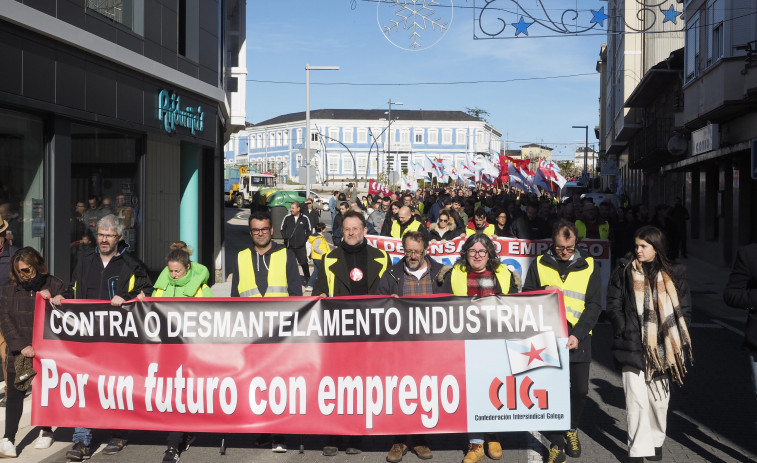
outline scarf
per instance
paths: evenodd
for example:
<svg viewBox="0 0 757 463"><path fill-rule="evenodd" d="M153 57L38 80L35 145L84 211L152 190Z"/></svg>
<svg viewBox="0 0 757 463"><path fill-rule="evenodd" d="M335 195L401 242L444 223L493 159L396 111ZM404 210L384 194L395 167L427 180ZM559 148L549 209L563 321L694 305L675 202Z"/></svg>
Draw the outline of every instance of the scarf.
<svg viewBox="0 0 757 463"><path fill-rule="evenodd" d="M38 272L33 278L27 281L20 281L20 286L24 289L28 291L40 291L45 283L47 279L48 274L43 274Z"/></svg>
<svg viewBox="0 0 757 463"><path fill-rule="evenodd" d="M671 378L679 385L683 385L683 379L687 371L685 365L686 361L693 362L691 341L687 327L681 311L676 289L673 281L667 273L659 270L654 278L654 288L650 283L651 278L646 277L642 264L635 259L632 263L633 289L637 311L642 327L642 344L645 360L645 376L648 383L655 374L669 373Z"/></svg>

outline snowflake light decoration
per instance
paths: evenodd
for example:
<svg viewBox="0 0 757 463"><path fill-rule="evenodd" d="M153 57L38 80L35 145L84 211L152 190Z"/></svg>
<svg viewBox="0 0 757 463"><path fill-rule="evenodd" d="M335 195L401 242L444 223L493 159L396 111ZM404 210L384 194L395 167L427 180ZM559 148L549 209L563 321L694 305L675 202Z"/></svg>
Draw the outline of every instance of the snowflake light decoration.
<svg viewBox="0 0 757 463"><path fill-rule="evenodd" d="M377 6L377 16L378 24L385 38L397 47L413 51L418 51L432 47L441 40L448 31L453 19L453 7L452 0L381 0Z"/></svg>

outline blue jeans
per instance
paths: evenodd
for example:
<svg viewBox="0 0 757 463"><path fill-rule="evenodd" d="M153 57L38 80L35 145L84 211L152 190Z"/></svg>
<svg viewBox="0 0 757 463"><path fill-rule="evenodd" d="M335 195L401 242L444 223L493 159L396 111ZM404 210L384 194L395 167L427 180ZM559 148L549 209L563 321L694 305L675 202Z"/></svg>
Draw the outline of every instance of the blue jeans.
<svg viewBox="0 0 757 463"><path fill-rule="evenodd" d="M90 428L76 427L73 434L72 441L74 442L78 441L82 441L84 445L88 447L91 443L92 437L92 432Z"/></svg>
<svg viewBox="0 0 757 463"><path fill-rule="evenodd" d="M322 264L322 259L313 259L313 263L314 267L313 271L306 285L307 286L313 287L316 281L320 268Z"/></svg>

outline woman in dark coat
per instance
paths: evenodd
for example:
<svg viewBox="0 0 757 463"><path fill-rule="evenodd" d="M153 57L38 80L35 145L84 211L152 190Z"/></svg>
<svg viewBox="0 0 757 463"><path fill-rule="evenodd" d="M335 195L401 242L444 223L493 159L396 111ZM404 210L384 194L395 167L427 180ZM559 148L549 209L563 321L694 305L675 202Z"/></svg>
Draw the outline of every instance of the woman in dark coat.
<svg viewBox="0 0 757 463"><path fill-rule="evenodd" d="M66 289L66 285L59 279L49 274L42 256L32 247L24 247L17 251L11 259L10 272L11 281L4 286L0 298L0 327L7 342L7 397L4 438L0 442L0 457L17 457L14 442L23 410L23 401L26 393L17 389L14 384L16 376L15 365L16 358L20 356L32 358L36 355L32 345L35 305L35 300L38 293L46 299L59 295ZM52 429L47 427L42 429L35 445L37 449L49 448L53 441Z"/></svg>
<svg viewBox="0 0 757 463"><path fill-rule="evenodd" d="M667 413L670 395L670 379L682 386L687 363L692 361L691 341L688 330L691 313L691 298L684 266L672 264L667 258L665 238L661 230L653 226L643 226L634 233L633 253L621 260L611 279L607 292L607 315L612 324L614 334L612 352L615 362L622 370L622 381L626 399L629 457L629 462L658 461L662 459L662 446L665 438Z"/></svg>

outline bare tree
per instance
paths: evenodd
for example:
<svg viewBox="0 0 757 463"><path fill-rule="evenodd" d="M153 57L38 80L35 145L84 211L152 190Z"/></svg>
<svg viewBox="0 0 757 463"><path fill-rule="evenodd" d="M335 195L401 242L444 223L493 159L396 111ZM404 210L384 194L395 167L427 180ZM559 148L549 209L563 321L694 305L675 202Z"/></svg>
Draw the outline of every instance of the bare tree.
<svg viewBox="0 0 757 463"><path fill-rule="evenodd" d="M466 113L483 121L488 122L487 118L491 115L487 110L476 107L466 107Z"/></svg>

